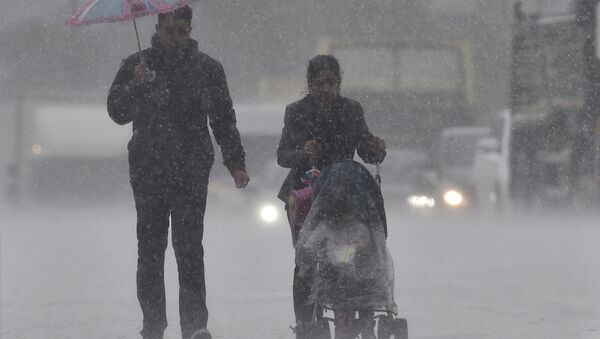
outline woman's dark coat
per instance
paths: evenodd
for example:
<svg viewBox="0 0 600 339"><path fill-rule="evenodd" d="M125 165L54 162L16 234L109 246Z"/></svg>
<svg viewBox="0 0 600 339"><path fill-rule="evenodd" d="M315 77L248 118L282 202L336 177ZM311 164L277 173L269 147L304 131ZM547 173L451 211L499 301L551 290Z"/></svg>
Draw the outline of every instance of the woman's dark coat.
<svg viewBox="0 0 600 339"><path fill-rule="evenodd" d="M355 152L367 163L382 162L385 156L385 151L381 152L375 148L373 143L374 137L370 132L365 122L363 109L358 102L338 95L330 111L321 110L315 97L309 94L302 99L287 106L285 114L283 130L277 153L279 166L291 169L282 186L278 195L280 199L287 203L290 191L296 189L304 187L300 180L301 176L314 165L319 169L323 169L339 160L348 159L353 159ZM313 161L305 157L303 153L304 144L311 139L320 142L321 148L318 158Z"/></svg>

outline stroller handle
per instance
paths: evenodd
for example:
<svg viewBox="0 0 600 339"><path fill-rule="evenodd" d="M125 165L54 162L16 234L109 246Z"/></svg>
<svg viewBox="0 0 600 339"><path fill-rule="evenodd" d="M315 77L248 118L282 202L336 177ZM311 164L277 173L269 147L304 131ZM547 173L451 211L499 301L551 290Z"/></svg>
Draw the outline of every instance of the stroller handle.
<svg viewBox="0 0 600 339"><path fill-rule="evenodd" d="M381 174L381 167L379 162L377 162L376 164L375 162L376 170L375 178L379 186L381 187L381 181L382 183Z"/></svg>

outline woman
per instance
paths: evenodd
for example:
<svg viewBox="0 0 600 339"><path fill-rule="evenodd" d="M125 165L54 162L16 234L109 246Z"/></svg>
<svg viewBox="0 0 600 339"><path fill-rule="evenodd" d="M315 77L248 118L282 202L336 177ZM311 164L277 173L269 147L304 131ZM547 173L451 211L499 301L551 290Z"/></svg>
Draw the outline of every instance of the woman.
<svg viewBox="0 0 600 339"><path fill-rule="evenodd" d="M307 71L308 95L286 107L283 130L277 153L279 166L291 169L282 185L278 197L285 202L289 218L290 212L288 208L290 191L306 187L299 178L307 171L314 167L321 170L338 161L346 159L353 159L356 152L367 163L381 163L385 156L385 144L384 140L371 134L366 124L362 107L358 102L340 95L341 73L339 62L333 55L319 55L310 60ZM311 272L304 273L299 277L299 266L295 267L294 273L293 294L296 323L310 322L314 307L309 302ZM296 246L297 231L292 227L292 237Z"/></svg>

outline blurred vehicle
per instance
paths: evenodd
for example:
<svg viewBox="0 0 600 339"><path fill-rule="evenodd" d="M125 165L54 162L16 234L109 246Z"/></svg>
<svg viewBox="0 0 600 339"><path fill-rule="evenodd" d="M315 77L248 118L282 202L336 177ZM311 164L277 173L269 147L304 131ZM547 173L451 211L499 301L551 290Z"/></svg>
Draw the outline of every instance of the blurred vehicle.
<svg viewBox="0 0 600 339"><path fill-rule="evenodd" d="M131 134L131 127L125 127L114 124L107 114L105 102L77 103L69 101L47 100L24 100L15 112L16 136L15 148L8 166L9 182L8 192L9 200L15 202L53 202L65 200L70 202L95 201L109 201L120 194L129 193L128 172L126 146Z"/></svg>
<svg viewBox="0 0 600 339"><path fill-rule="evenodd" d="M391 208L402 208L425 213L432 212L436 206L437 200L436 188L438 179L437 172L430 158L425 153L409 149L393 148L389 148L385 160L381 166L382 176L382 180L381 189L387 206L394 206Z"/></svg>
<svg viewBox="0 0 600 339"><path fill-rule="evenodd" d="M479 143L490 136L490 129L483 127L453 127L445 129L441 134L436 147L431 156L421 152L399 148L390 148L385 161L382 165L383 175L382 191L387 203L421 213L435 213L450 210L472 210L477 207L478 200L477 189L478 179L476 156Z"/></svg>
<svg viewBox="0 0 600 339"><path fill-rule="evenodd" d="M250 214L255 216L264 225L270 225L281 218L285 218L282 202L278 200L277 195L280 186L286 176L287 172L276 163L276 154L282 130L285 110L285 104L273 103L248 103L235 106L237 125L246 154L246 168L251 178L251 182L244 191L237 190L227 169L216 160L209 183L209 192L211 198L224 203L237 205L241 208L250 209ZM220 159L220 153L216 152L216 159Z"/></svg>
<svg viewBox="0 0 600 339"><path fill-rule="evenodd" d="M475 161L476 157L477 146L482 138L490 137L490 129L483 127L454 127L446 129L442 132L439 150L439 180L437 189L441 207L453 209L463 209L467 208L471 210L477 208L478 202L476 188L477 184L476 180L477 170Z"/></svg>
<svg viewBox="0 0 600 339"><path fill-rule="evenodd" d="M510 187L511 197L517 205L527 206L533 204L559 206L567 206L577 203L596 207L599 200L600 151L600 129L599 118L600 96L598 90L600 83L600 12L598 0L576 0L544 1L526 0L515 3L515 21L512 40L511 93L512 131L510 146Z"/></svg>
<svg viewBox="0 0 600 339"><path fill-rule="evenodd" d="M478 209L484 213L495 212L501 213L510 211L511 204L510 197L510 142L512 123L512 116L510 110L505 110L493 117L491 125L491 133L489 137L482 138L478 141L474 167L476 193L478 204Z"/></svg>

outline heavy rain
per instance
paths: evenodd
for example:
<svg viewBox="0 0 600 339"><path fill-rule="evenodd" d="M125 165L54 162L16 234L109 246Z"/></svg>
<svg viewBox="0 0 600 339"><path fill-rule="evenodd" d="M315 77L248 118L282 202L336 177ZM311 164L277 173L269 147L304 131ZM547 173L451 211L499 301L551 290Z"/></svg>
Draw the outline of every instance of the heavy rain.
<svg viewBox="0 0 600 339"><path fill-rule="evenodd" d="M270 0L252 1L230 0L3 0L0 12L0 333L1 339L68 338L376 339L600 338L600 222L600 0ZM191 20L180 7L187 3L192 10Z"/></svg>

